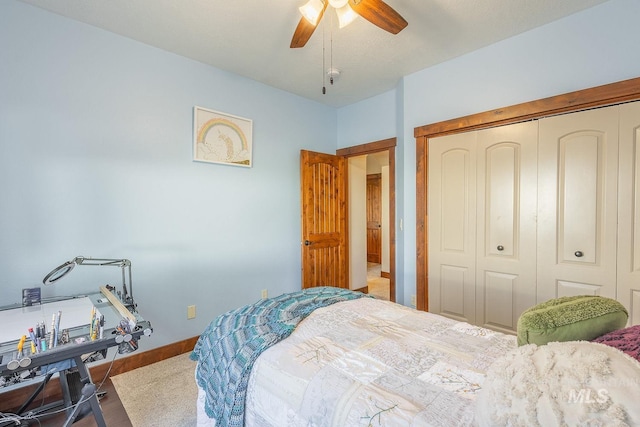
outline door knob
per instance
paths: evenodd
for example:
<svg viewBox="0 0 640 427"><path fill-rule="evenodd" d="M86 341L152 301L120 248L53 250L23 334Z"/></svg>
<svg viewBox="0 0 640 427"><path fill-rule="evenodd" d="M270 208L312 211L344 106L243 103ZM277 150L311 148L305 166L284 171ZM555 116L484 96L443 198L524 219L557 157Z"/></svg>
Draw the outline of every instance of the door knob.
<svg viewBox="0 0 640 427"><path fill-rule="evenodd" d="M583 256L584 255L582 251L576 251L574 254L575 256L579 258Z"/></svg>
<svg viewBox="0 0 640 427"><path fill-rule="evenodd" d="M498 251L502 251L504 250L504 246L500 245L498 245L497 248Z"/></svg>
<svg viewBox="0 0 640 427"><path fill-rule="evenodd" d="M305 240L304 243L305 246L309 246L313 243L308 240Z"/></svg>

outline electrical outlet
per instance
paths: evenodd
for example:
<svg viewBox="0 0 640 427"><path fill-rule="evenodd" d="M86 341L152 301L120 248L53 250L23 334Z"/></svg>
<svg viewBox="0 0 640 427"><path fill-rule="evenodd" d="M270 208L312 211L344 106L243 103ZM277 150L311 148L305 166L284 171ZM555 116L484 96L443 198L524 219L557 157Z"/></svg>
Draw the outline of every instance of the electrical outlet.
<svg viewBox="0 0 640 427"><path fill-rule="evenodd" d="M416 307L417 304L416 299L416 295L412 295L411 298L411 302L412 306Z"/></svg>
<svg viewBox="0 0 640 427"><path fill-rule="evenodd" d="M264 299L268 298L268 291L267 289L263 289L261 293L261 298Z"/></svg>
<svg viewBox="0 0 640 427"><path fill-rule="evenodd" d="M196 316L196 306L194 305L189 305L187 308L187 319L194 319Z"/></svg>

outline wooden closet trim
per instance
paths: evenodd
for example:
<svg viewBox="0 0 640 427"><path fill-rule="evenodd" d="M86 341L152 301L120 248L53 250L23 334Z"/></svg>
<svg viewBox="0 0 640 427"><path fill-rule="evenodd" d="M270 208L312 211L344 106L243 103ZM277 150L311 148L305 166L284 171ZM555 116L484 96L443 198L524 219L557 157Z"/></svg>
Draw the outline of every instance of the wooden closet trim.
<svg viewBox="0 0 640 427"><path fill-rule="evenodd" d="M428 144L430 138L499 126L537 119L548 116L640 100L640 77L609 84L506 107L414 128L414 136L416 140L416 245L416 309L428 311L428 231L427 227L428 181Z"/></svg>

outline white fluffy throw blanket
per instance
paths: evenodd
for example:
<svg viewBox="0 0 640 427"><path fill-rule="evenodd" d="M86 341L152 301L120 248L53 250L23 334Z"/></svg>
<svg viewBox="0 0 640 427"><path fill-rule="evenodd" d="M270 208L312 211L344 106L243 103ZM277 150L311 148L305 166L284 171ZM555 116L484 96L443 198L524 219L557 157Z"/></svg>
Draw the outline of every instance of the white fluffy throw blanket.
<svg viewBox="0 0 640 427"><path fill-rule="evenodd" d="M477 401L476 422L481 426L640 426L640 363L617 349L601 344L583 341L555 342L540 346L530 344L517 348L496 361L489 370Z"/></svg>

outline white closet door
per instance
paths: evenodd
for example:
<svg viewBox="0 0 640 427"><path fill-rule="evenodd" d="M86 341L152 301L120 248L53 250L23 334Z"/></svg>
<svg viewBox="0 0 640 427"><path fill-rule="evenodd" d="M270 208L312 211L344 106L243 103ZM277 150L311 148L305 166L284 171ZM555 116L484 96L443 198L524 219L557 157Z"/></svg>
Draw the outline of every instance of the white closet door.
<svg viewBox="0 0 640 427"><path fill-rule="evenodd" d="M476 132L447 136L434 139L429 142L428 231L428 240L429 260L428 264L429 302L429 311L442 314L459 320L475 323L475 246L476 222Z"/></svg>
<svg viewBox="0 0 640 427"><path fill-rule="evenodd" d="M539 124L538 247L538 302L561 296L578 295L599 295L616 298L617 181L618 145L618 106L541 119Z"/></svg>
<svg viewBox="0 0 640 427"><path fill-rule="evenodd" d="M618 257L618 299L629 311L629 320L632 325L640 324L640 101L620 106L619 165L619 209L618 216L619 220Z"/></svg>
<svg viewBox="0 0 640 427"><path fill-rule="evenodd" d="M478 132L477 211L476 282L476 308L477 324L507 332L515 332L518 318L522 312L536 303L536 264L537 160L538 122L527 122L485 130Z"/></svg>

